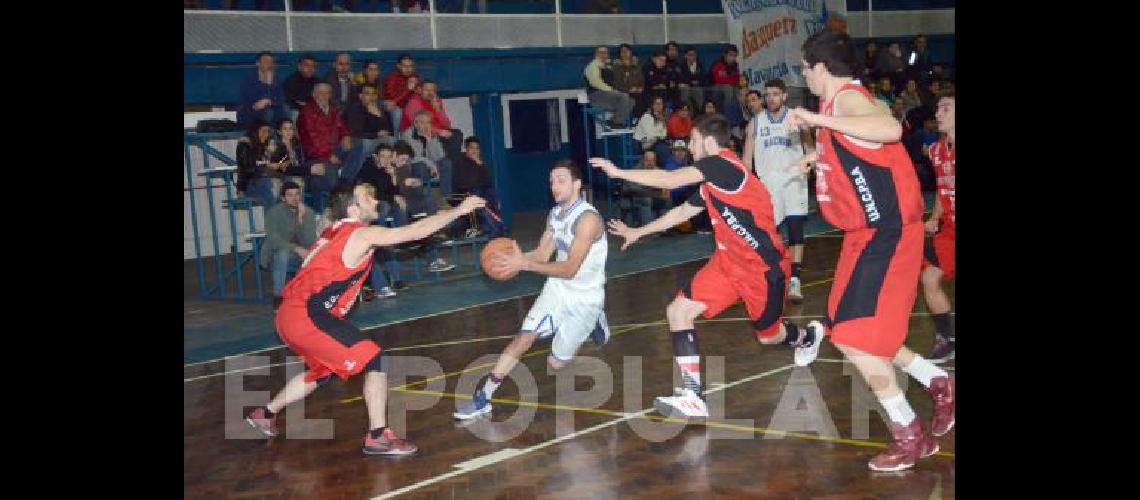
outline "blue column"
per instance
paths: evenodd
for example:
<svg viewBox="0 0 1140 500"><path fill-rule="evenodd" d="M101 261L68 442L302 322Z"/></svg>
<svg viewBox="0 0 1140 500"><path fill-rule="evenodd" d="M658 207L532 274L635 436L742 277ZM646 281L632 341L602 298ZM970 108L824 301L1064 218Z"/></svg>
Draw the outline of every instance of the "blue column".
<svg viewBox="0 0 1140 500"><path fill-rule="evenodd" d="M511 227L516 204L511 179L503 134L505 129L502 110L502 100L499 93L477 94L472 97L472 114L474 133L481 140L482 152L485 160L492 168L491 174L502 210L502 217L507 227Z"/></svg>

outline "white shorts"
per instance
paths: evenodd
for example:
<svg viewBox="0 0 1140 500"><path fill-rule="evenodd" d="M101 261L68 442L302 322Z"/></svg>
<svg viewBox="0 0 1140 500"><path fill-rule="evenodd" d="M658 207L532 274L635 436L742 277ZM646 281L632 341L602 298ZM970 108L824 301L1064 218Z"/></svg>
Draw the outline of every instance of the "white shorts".
<svg viewBox="0 0 1140 500"><path fill-rule="evenodd" d="M808 215L808 200L809 196L807 183L803 176L794 174L789 176L767 175L760 178L768 189L773 203L775 224L779 225L785 216Z"/></svg>
<svg viewBox="0 0 1140 500"><path fill-rule="evenodd" d="M546 286L536 300L523 322L520 332L529 333L537 333L539 339L553 338L551 354L561 361L568 361L572 359L581 345L599 325L609 334L609 327L603 310L604 300L604 291L599 292L596 297L591 297L586 301L553 287Z"/></svg>

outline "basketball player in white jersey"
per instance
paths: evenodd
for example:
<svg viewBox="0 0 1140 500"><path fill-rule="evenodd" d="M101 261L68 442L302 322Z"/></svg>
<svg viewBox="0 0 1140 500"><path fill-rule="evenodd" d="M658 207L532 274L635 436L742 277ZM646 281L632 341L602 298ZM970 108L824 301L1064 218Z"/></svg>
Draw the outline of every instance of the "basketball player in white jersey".
<svg viewBox="0 0 1140 500"><path fill-rule="evenodd" d="M553 340L550 355L546 358L550 369L561 369L571 360L587 337L602 346L609 340L609 330L603 310L605 295L605 266L608 250L603 220L595 208L581 198L582 172L570 159L555 162L550 172L550 187L556 204L549 214L547 228L534 251L523 253L516 244L512 252L494 256L490 267L497 272L530 271L548 276L545 285L525 319L517 337L505 349L483 385L475 391L471 401L459 404L454 415L455 419L465 420L492 412L491 399L495 391L523 354L538 340ZM549 262L551 255L556 253L555 262Z"/></svg>
<svg viewBox="0 0 1140 500"><path fill-rule="evenodd" d="M743 158L746 164L760 179L768 189L773 203L775 221L777 225L784 224L787 233L792 265L791 277L788 283L788 299L795 304L802 301L800 274L804 247L804 226L808 212L808 189L806 177L797 166L811 149L811 134L807 131L801 131L787 127L785 120L788 111L785 105L788 95L785 83L779 79L772 79L765 83L762 103L759 93L755 91L748 92L747 102L754 114L747 127ZM763 103L767 103L767 109L762 108Z"/></svg>

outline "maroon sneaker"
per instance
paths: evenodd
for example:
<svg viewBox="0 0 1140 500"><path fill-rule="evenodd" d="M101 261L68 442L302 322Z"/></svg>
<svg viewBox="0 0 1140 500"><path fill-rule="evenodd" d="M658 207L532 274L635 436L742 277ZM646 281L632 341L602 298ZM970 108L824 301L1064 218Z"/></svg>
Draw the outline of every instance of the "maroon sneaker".
<svg viewBox="0 0 1140 500"><path fill-rule="evenodd" d="M955 423L954 382L954 373L950 372L947 377L937 377L932 379L928 390L934 401L935 405L931 425L931 431L934 436L942 436L952 429Z"/></svg>
<svg viewBox="0 0 1140 500"><path fill-rule="evenodd" d="M927 432L920 419L915 418L910 425L905 426L892 422L890 423L893 439L886 450L873 458L869 463L870 469L881 472L901 471L913 467L919 459L932 455L939 450L937 442L932 435Z"/></svg>
<svg viewBox="0 0 1140 500"><path fill-rule="evenodd" d="M275 437L278 433L276 423L276 413L272 418L266 417L266 407L258 407L248 413L245 419L248 424L259 431L263 434L269 437Z"/></svg>
<svg viewBox="0 0 1140 500"><path fill-rule="evenodd" d="M379 438L372 438L370 432L366 434L363 450L364 454L400 456L414 454L418 449L418 447L404 439L396 437L395 433L389 428L386 427Z"/></svg>

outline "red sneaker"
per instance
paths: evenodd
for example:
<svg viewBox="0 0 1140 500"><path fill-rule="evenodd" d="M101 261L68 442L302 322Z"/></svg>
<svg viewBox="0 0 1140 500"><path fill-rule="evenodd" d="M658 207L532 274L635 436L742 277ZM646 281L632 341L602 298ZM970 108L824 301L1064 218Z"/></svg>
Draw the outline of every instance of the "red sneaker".
<svg viewBox="0 0 1140 500"><path fill-rule="evenodd" d="M883 472L900 471L913 467L918 460L936 453L939 449L937 442L932 435L927 432L920 419L915 418L910 425L903 426L891 421L890 425L893 437L892 441L886 450L873 458L869 463L871 470Z"/></svg>
<svg viewBox="0 0 1140 500"><path fill-rule="evenodd" d="M272 437L278 434L276 423L276 413L272 418L266 417L266 409L263 407L258 407L248 413L245 420L248 424L268 437Z"/></svg>
<svg viewBox="0 0 1140 500"><path fill-rule="evenodd" d="M418 449L418 447L404 439L398 438L390 428L386 428L379 438L371 438L371 432L366 433L363 450L364 454L401 456L415 453Z"/></svg>
<svg viewBox="0 0 1140 500"><path fill-rule="evenodd" d="M935 404L931 425L931 431L934 436L942 436L952 429L955 423L954 396L954 373L950 372L947 377L939 377L932 379L928 390L934 400Z"/></svg>

